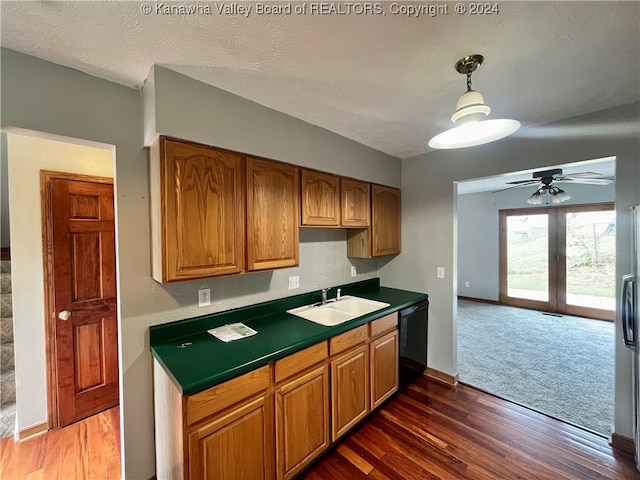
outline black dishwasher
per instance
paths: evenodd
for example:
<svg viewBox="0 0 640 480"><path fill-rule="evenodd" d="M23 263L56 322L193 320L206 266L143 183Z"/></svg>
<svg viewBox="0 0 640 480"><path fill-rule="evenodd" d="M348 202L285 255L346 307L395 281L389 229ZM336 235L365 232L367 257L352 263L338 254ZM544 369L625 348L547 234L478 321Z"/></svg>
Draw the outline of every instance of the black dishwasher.
<svg viewBox="0 0 640 480"><path fill-rule="evenodd" d="M399 368L400 370L399 381L401 389L411 383L424 372L427 367L427 345L428 323L428 300L424 300L400 311L399 324L399 334L400 338L399 353Z"/></svg>

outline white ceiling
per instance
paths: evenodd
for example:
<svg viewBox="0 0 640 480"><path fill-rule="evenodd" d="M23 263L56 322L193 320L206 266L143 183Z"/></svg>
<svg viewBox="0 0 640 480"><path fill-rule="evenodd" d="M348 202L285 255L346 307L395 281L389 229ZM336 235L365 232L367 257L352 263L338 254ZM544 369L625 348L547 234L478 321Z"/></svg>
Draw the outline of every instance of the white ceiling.
<svg viewBox="0 0 640 480"><path fill-rule="evenodd" d="M141 13L141 2L26 2L0 1L2 46L139 89L153 64L162 65L403 159L427 151L427 139L449 127L456 100L465 91L465 80L452 66L464 54L482 53L486 61L473 77L474 88L483 94L494 118L517 118L527 127L639 100L640 3L636 2L500 2L498 15L458 15L453 11L454 3L448 3L449 13L435 16L409 17L391 12L391 2L383 2L383 15L256 15L254 2L232 2L254 8L248 17L218 14L215 8L224 2L180 2L175 5L210 6L211 15L170 15L155 13L156 3L151 1L152 14Z"/></svg>

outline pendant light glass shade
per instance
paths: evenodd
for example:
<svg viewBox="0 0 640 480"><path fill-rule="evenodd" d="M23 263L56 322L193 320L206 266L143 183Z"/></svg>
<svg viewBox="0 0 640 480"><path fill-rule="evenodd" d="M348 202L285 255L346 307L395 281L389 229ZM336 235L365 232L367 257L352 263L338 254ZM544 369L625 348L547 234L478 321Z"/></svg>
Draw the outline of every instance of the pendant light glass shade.
<svg viewBox="0 0 640 480"><path fill-rule="evenodd" d="M495 119L487 120L486 118L490 112L490 108L484 104L483 95L471 89L471 73L477 69L484 59L483 55L471 55L458 61L455 67L458 72L467 75L467 90L459 99L456 106L456 112L452 115L451 120L457 126L433 137L428 143L429 147L437 149L447 149L462 148L484 144L501 139L517 131L521 125L519 121L508 119Z"/></svg>
<svg viewBox="0 0 640 480"><path fill-rule="evenodd" d="M520 124L518 121L509 119L494 119L469 122L453 128L437 135L429 141L429 147L439 149L448 149L461 148L479 145L501 139L512 134L520 128Z"/></svg>

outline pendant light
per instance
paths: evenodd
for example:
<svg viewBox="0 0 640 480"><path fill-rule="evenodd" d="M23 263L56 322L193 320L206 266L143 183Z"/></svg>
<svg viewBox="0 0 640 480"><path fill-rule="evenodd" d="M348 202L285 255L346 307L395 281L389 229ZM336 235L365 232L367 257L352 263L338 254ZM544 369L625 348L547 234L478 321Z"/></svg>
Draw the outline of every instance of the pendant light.
<svg viewBox="0 0 640 480"><path fill-rule="evenodd" d="M491 109L484 102L482 95L471 88L471 74L482 64L484 57L478 54L473 54L460 59L455 65L455 69L461 74L465 74L467 78L467 90L458 100L456 110L451 119L456 126L433 137L429 142L429 147L437 149L448 149L461 148L479 145L501 139L517 131L521 125L519 121L508 119L486 119Z"/></svg>

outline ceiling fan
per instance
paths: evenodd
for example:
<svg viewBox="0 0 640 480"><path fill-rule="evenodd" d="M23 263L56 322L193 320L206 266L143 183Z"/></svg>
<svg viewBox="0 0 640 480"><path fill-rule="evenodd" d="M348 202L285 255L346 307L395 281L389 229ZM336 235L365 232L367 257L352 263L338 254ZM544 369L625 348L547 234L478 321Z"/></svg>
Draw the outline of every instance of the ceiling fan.
<svg viewBox="0 0 640 480"><path fill-rule="evenodd" d="M505 183L513 186L493 192L494 193L520 187L540 184L540 186L531 196L527 201L528 204L538 205L543 204L546 194L549 194L552 203L557 204L565 201L571 198L566 192L551 183L577 183L599 185L608 185L614 180L610 177L604 177L602 174L594 172L580 172L569 174L563 174L563 170L558 168L554 169L533 172L531 180L519 180Z"/></svg>

